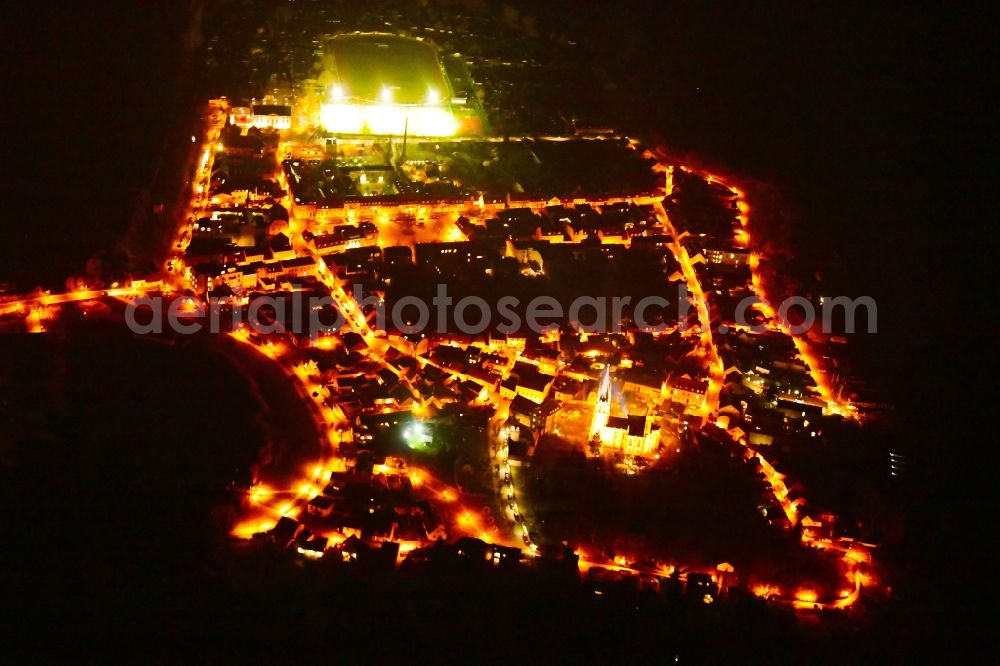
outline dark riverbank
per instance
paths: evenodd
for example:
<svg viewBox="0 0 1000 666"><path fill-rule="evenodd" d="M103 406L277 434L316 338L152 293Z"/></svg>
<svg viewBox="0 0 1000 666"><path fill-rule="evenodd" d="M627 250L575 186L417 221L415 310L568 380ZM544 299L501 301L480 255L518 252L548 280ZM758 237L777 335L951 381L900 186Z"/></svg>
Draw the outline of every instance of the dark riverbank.
<svg viewBox="0 0 1000 666"><path fill-rule="evenodd" d="M0 579L4 634L19 628L86 629L114 635L126 609L176 607L195 597L218 564L217 553L226 549L227 533L237 516L238 495L228 489L233 482L246 483L268 430L277 428L276 418L259 418L260 406L238 369L203 344L134 338L118 321L96 320L69 306L47 335L6 335L0 348L0 461L3 481L0 500L5 518L1 527L5 563Z"/></svg>

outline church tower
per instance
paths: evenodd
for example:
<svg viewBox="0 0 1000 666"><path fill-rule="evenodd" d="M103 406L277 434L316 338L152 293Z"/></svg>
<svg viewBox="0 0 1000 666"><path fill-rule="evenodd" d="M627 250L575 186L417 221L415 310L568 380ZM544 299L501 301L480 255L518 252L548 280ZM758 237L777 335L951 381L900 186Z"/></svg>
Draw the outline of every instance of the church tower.
<svg viewBox="0 0 1000 666"><path fill-rule="evenodd" d="M610 394L611 385L610 376L610 364L606 364L601 376L597 392L597 401L595 407L590 433L590 439L598 436L608 421L611 409Z"/></svg>

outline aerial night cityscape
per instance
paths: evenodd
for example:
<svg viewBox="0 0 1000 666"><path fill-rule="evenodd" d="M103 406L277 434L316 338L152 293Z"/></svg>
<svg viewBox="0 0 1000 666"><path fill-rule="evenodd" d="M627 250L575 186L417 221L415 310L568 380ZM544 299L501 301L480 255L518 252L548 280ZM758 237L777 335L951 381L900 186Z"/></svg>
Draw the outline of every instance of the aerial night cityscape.
<svg viewBox="0 0 1000 666"><path fill-rule="evenodd" d="M985 534L988 504L964 498L986 438L952 425L990 420L971 396L989 371L988 323L945 261L960 254L980 284L990 276L972 253L990 234L962 222L987 178L956 153L990 132L977 77L990 63L972 11L885 5L461 0L272 0L186 0L175 3L39 3L4 18L8 206L0 281L0 454L4 531L2 644L5 663L63 662L407 662L930 663L974 648L960 635L991 573L965 535Z"/></svg>

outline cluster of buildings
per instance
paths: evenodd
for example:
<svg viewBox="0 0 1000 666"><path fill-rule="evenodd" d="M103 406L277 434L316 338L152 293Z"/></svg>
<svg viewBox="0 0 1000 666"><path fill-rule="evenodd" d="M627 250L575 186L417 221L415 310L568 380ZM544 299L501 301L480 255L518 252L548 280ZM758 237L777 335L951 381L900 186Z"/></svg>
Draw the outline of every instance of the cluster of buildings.
<svg viewBox="0 0 1000 666"><path fill-rule="evenodd" d="M314 277L318 268L317 258L310 255L297 256L290 251L274 251L266 249L244 251L234 263L228 264L212 276L206 276L205 283L206 289L213 290L224 285L234 293L248 293L254 291L271 291L282 290L289 291L301 284L305 278Z"/></svg>
<svg viewBox="0 0 1000 666"><path fill-rule="evenodd" d="M424 336L413 349L426 355L432 364L420 371L421 377L438 378L453 387L453 399L480 402L494 393L509 401L509 416L505 431L512 441L511 459L531 457L543 434L556 432L563 407L571 404L585 410L591 440L599 442L601 452L653 458L659 449L661 432L664 426L681 429L703 422L708 383L696 359L689 356L692 349L689 341L677 335L658 340L654 336L641 334L592 335L582 344L578 333L540 335L526 334L464 336L445 334ZM644 357L656 358L656 366L640 367ZM405 345L405 338L389 335L391 341ZM436 366L448 372L436 372Z"/></svg>
<svg viewBox="0 0 1000 666"><path fill-rule="evenodd" d="M323 489L308 501L304 511L297 519L282 517L273 528L257 534L256 538L270 541L283 548L290 548L307 557L320 558L329 552L342 557L345 562L356 561L362 552L382 551L383 557L388 553L387 565L393 567L401 550L405 552L448 537L446 530L429 502L416 499L404 461L390 458L385 463L373 464L370 458L358 457L345 471L333 472Z"/></svg>
<svg viewBox="0 0 1000 666"><path fill-rule="evenodd" d="M464 218L459 220L458 227L472 241L500 239L513 242L544 241L551 243L580 243L588 240L598 244L626 244L641 237L656 239L663 236L663 228L657 219L651 206L624 202L612 202L598 207L591 204L567 204L554 200L539 208L526 206L508 208L479 224ZM656 240L640 240L639 244L653 244Z"/></svg>
<svg viewBox="0 0 1000 666"><path fill-rule="evenodd" d="M754 296L752 268L756 259L745 243L741 243L743 211L736 193L720 184L682 169L672 171L672 190L664 205L677 226L691 232L681 237L681 244L692 260L708 301L711 331L725 371L720 397L720 414L727 426L754 446L787 445L801 439L814 439L822 434L826 401L820 395L809 368L793 338L768 323L764 312L757 307L741 308L739 303Z"/></svg>
<svg viewBox="0 0 1000 666"><path fill-rule="evenodd" d="M340 225L323 234L304 233L305 251L293 249L288 236L281 232L269 235L266 244L257 242L196 247L188 252L188 264L193 267L200 290L207 291L223 286L237 292L289 290L304 283L315 283L317 274L325 268L341 275L351 275L373 269L381 260L382 253L378 246L378 231L370 222L358 225ZM218 225L233 224L226 219L231 211L213 211L213 217L219 217ZM205 219L204 224L216 224Z"/></svg>

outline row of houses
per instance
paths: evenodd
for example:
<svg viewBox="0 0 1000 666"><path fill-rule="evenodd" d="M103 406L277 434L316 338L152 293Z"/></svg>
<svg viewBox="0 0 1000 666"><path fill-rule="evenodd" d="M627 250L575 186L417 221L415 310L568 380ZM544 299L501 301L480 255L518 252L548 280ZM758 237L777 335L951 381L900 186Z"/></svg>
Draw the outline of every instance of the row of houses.
<svg viewBox="0 0 1000 666"><path fill-rule="evenodd" d="M213 278L211 287L225 285L235 291L244 291L258 289L272 290L283 287L282 283L317 275L318 266L316 258L311 255L305 255L267 261L251 260L244 263L226 266L220 273Z"/></svg>

